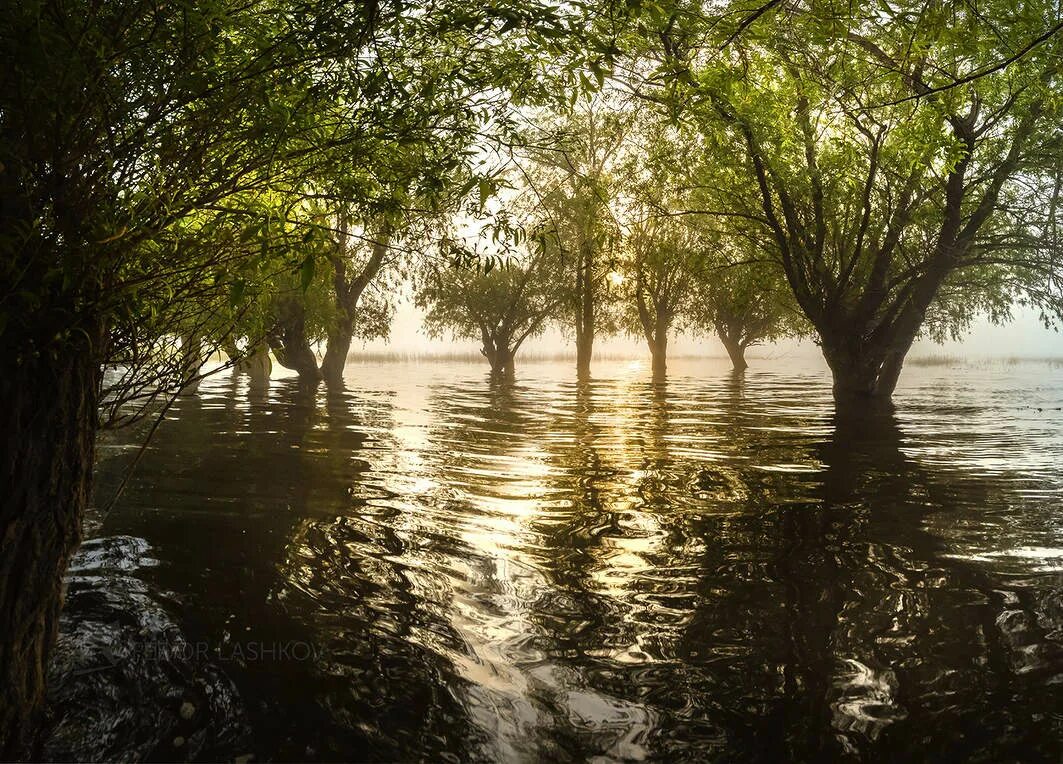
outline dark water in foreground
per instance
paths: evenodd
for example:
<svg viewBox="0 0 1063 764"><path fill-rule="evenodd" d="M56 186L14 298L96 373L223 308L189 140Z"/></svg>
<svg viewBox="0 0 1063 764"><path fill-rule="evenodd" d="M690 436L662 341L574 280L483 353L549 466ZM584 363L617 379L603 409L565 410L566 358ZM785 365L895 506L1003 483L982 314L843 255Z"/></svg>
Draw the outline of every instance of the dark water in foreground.
<svg viewBox="0 0 1063 764"><path fill-rule="evenodd" d="M150 447L124 496L99 523L75 580L66 640L114 659L79 677L106 701L93 710L110 733L93 737L94 755L172 758L439 760L892 760L1061 761L1063 713L1063 367L1042 363L922 367L906 371L895 417L835 422L827 378L821 369L759 362L741 378L708 361L675 363L666 387L652 385L645 364L601 363L589 387L575 385L569 364L527 364L513 389L491 388L479 364L352 364L346 393L305 396L293 380L275 380L267 396L223 375L177 405ZM101 444L99 499L103 502L134 450L127 435ZM83 715L61 729L70 752L88 725ZM160 639L184 656L160 655Z"/></svg>

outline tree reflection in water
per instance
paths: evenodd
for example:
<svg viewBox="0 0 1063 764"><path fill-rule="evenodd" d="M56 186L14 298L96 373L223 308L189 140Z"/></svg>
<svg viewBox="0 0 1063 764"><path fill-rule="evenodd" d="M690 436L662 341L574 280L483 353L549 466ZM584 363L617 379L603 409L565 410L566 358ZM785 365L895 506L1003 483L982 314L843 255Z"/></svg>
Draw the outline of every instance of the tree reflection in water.
<svg viewBox="0 0 1063 764"><path fill-rule="evenodd" d="M572 385L543 378L532 384L493 383L410 368L411 381L377 380L358 389L308 392L283 382L250 403L245 391L207 386L202 398L182 401L103 531L147 538L162 563L143 574L184 603L177 618L192 640L302 640L315 646L314 660L225 664L248 708L258 756L281 758L635 759L812 760L844 756L1051 759L1058 754L1063 585L1058 574L1008 576L958 553L959 543L931 529L947 518L1014 504L1051 522L1053 494L1015 497L1007 480L960 474L916 457L921 443L895 415L835 417L825 385L761 374L655 381L633 372Z"/></svg>

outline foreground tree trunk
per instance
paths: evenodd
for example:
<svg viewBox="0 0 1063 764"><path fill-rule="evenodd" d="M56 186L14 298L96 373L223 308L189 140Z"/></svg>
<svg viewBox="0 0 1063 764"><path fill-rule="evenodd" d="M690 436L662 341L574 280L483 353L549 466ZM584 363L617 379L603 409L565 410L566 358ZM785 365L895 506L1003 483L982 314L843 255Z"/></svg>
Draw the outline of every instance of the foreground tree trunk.
<svg viewBox="0 0 1063 764"><path fill-rule="evenodd" d="M580 266L577 271L577 296L579 301L577 306L575 323L577 354L577 376L581 379L589 378L595 331L593 270L594 266L594 250L592 242L584 242L580 248Z"/></svg>
<svg viewBox="0 0 1063 764"><path fill-rule="evenodd" d="M746 349L759 340L768 322L748 319L718 310L713 323L717 335L724 346L732 363L733 370L739 372L744 371L748 366L744 356Z"/></svg>
<svg viewBox="0 0 1063 764"><path fill-rule="evenodd" d="M0 463L2 470L0 516L0 748L0 760L7 761L35 756L34 740L44 697L46 671L51 648L57 636L63 577L70 558L80 542L82 518L90 493L100 376L99 354L103 332L90 332L91 341L78 332L68 347L51 347L7 365L0 374L0 399L4 401L0 418Z"/></svg>
<svg viewBox="0 0 1063 764"><path fill-rule="evenodd" d="M577 376L582 379L590 377L591 362L594 339L593 334L588 333L584 334L578 334L576 340L577 359L576 363L577 367Z"/></svg>
<svg viewBox="0 0 1063 764"><path fill-rule="evenodd" d="M321 375L327 385L342 386L343 375L353 338L357 306L362 294L384 265L392 233L391 223L383 222L372 246L370 256L360 270L352 276L348 274L351 264L349 257L347 237L351 222L345 215L341 215L339 221L339 236L329 257L333 267L333 288L337 319L328 334L326 352L321 364Z"/></svg>
<svg viewBox="0 0 1063 764"><path fill-rule="evenodd" d="M196 394L202 381L201 374L204 363L202 348L202 340L199 334L193 332L183 336L181 340L181 350L182 356L181 365L184 384L181 389L181 394L186 395Z"/></svg>
<svg viewBox="0 0 1063 764"><path fill-rule="evenodd" d="M671 321L669 312L656 297L652 301L647 298L643 276L640 270L636 278L635 302L638 316L651 356L652 371L654 379L661 379L666 376L668 336Z"/></svg>
<svg viewBox="0 0 1063 764"><path fill-rule="evenodd" d="M272 362L269 356L269 347L264 343L260 343L247 351L233 366L233 373L238 374L248 374L251 379L251 386L255 388L268 387L270 377L272 369ZM233 344L225 350L231 359L239 357L240 353Z"/></svg>
<svg viewBox="0 0 1063 764"><path fill-rule="evenodd" d="M870 405L877 407L888 406L896 388L906 355L912 343L912 338L901 342L893 342L886 350L855 341L840 345L823 343L822 350L833 377L833 393L837 403L844 406L859 407Z"/></svg>

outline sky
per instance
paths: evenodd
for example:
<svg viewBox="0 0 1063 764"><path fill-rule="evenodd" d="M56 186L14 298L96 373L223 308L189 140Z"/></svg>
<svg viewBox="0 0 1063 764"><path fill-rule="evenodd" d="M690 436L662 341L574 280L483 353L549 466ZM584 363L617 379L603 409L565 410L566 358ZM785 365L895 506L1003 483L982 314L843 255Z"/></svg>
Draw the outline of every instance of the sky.
<svg viewBox="0 0 1063 764"><path fill-rule="evenodd" d="M1043 328L1035 312L1017 310L1015 320L1008 325L994 326L986 321L978 321L968 336L961 342L950 342L940 345L927 340L919 341L911 352L911 357L941 355L979 357L1022 357L1026 358L1063 357L1063 333ZM422 312L406 300L399 304L393 323L390 339L366 343L361 349L368 352L390 352L416 354L464 352L478 353L479 343L469 340L431 339L422 328ZM679 336L670 342L670 352L675 355L697 354L725 356L723 346L713 337ZM550 330L542 336L528 341L522 351L533 354L574 352L573 342L557 330ZM596 345L597 352L635 357L640 357L648 352L644 343L633 337L602 338ZM818 350L812 342L788 342L751 350L751 355L794 355L818 354ZM351 350L357 353L360 349L357 340Z"/></svg>

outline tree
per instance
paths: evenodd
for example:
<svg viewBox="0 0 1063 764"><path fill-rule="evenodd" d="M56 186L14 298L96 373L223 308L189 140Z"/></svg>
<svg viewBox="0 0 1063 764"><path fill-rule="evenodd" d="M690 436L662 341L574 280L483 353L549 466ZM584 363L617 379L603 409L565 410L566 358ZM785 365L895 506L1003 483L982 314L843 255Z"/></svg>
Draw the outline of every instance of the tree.
<svg viewBox="0 0 1063 764"><path fill-rule="evenodd" d="M651 352L653 376L664 377L669 336L677 321L684 317L691 294L691 282L697 259L697 245L688 226L666 215L644 210L644 216L631 225L625 238L626 261L623 269L628 325L643 335Z"/></svg>
<svg viewBox="0 0 1063 764"><path fill-rule="evenodd" d="M248 302L270 293L246 277L304 268L288 254L302 247L306 232L285 222L314 182L329 175L341 148L356 157L377 143L365 138L423 122L438 103L427 90L412 98L400 70L378 67L369 51L386 49L421 60L462 61L466 68L439 74L456 89L505 87L519 81L527 98L539 89L540 52L550 50L554 69L571 20L554 7L501 0L472 8L459 0L422 6L332 0L308 5L262 0L155 3L135 0L100 2L32 0L10 7L0 34L0 275L2 437L0 530L0 759L18 759L27 752L42 698L46 659L55 636L63 572L80 538L82 513L89 493L99 406L121 419L124 403L159 399L188 385L188 368L158 347L202 324L226 300L237 315ZM103 367L129 364L152 372L104 389ZM200 244L219 234L216 246L179 247L191 225ZM470 78L470 70L495 73L491 78ZM402 103L401 112L374 106Z"/></svg>
<svg viewBox="0 0 1063 764"><path fill-rule="evenodd" d="M725 53L699 57L694 32L716 19L689 13L677 26L665 55L671 90L658 98L686 114L716 146L718 159L739 158L734 166L757 191L754 204L732 197L723 211L758 220L775 245L778 260L799 306L815 330L833 375L836 400L890 400L906 355L929 313L968 322L974 308L994 303L994 289L1039 306L1047 320L1063 315L1059 239L1055 234L1053 194L1061 167L1058 87L1060 35L1046 36L1046 29L1058 29L1058 7L1050 2L991 5L894 3L781 3L744 26L739 38L728 37ZM951 284L972 290L948 310L938 309Z"/></svg>
<svg viewBox="0 0 1063 764"><path fill-rule="evenodd" d="M558 255L552 249L517 235L524 245L512 244L503 255L487 258L458 246L446 263L429 263L416 296L416 304L426 310L425 323L435 337L450 331L456 337L478 339L482 342L481 352L490 364L492 375L505 378L513 377L515 356L524 341L540 332L565 301L564 286Z"/></svg>
<svg viewBox="0 0 1063 764"><path fill-rule="evenodd" d="M782 274L775 263L768 261L742 261L736 258L730 264L717 256L715 264L710 260L704 264L694 279L695 297L691 304L691 323L715 333L723 344L736 372L748 368L744 353L749 347L804 333L799 314Z"/></svg>
<svg viewBox="0 0 1063 764"><path fill-rule="evenodd" d="M530 151L532 166L524 170L524 179L537 201L543 229L548 235L549 243L562 257L570 276L569 299L577 351L577 374L581 377L589 376L595 336L608 320L610 280L609 275L615 272L615 251L619 241L619 229L611 208L613 174L630 117L614 109L601 97L573 107L570 111L552 116L540 114L540 125L532 145L549 147Z"/></svg>

